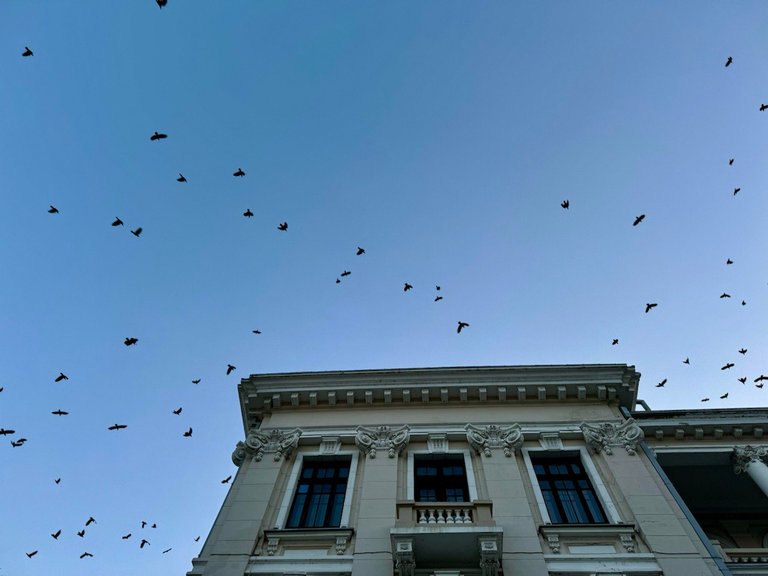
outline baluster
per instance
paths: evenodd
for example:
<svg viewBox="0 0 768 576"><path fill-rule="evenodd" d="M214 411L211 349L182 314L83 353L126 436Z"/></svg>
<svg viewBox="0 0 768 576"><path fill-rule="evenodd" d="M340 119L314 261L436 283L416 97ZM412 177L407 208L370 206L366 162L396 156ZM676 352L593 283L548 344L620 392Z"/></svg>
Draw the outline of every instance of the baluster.
<svg viewBox="0 0 768 576"><path fill-rule="evenodd" d="M466 523L471 524L472 520L469 509L462 509L463 519L463 523Z"/></svg>
<svg viewBox="0 0 768 576"><path fill-rule="evenodd" d="M427 520L425 512L422 508L421 510L418 510L418 524L426 524Z"/></svg>
<svg viewBox="0 0 768 576"><path fill-rule="evenodd" d="M437 522L436 518L434 514L434 509L428 509L428 522L429 524L433 524Z"/></svg>
<svg viewBox="0 0 768 576"><path fill-rule="evenodd" d="M437 523L440 524L444 524L446 523L445 514L446 513L445 509L438 509L437 512Z"/></svg>

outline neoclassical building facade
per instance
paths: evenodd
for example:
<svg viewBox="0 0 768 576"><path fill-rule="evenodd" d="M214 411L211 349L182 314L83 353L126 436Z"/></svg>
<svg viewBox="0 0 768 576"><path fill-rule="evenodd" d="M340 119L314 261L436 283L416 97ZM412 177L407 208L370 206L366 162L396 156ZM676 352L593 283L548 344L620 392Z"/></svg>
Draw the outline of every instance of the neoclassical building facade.
<svg viewBox="0 0 768 576"><path fill-rule="evenodd" d="M578 575L687 576L730 574L768 574L768 466L763 431L768 423L768 409L734 410L652 411L636 397L640 374L630 365L587 365L474 367L263 374L243 379L238 387L244 431L231 456L239 469L207 539L188 576L574 576Z"/></svg>

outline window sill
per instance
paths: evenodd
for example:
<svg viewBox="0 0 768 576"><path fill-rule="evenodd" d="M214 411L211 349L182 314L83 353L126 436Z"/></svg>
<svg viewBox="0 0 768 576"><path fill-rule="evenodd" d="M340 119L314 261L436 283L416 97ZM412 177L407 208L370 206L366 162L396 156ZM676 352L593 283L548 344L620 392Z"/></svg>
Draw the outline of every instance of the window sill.
<svg viewBox="0 0 768 576"><path fill-rule="evenodd" d="M319 550L327 549L328 555L344 555L354 533L353 528L335 528L295 528L279 530L265 530L263 542L261 548L261 553L268 556L283 555L286 550L308 549Z"/></svg>
<svg viewBox="0 0 768 576"><path fill-rule="evenodd" d="M539 526L539 532L546 541L551 553L559 554L563 545L569 553L604 553L611 547L618 553L636 553L635 526L632 524L548 524Z"/></svg>

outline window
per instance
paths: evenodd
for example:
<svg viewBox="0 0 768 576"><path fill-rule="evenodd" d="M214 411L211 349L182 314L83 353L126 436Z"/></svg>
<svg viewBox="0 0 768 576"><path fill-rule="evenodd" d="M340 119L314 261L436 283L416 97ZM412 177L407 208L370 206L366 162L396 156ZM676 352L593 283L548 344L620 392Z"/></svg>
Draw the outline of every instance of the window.
<svg viewBox="0 0 768 576"><path fill-rule="evenodd" d="M286 526L288 528L306 528L339 527L341 521L350 469L350 458L339 459L313 458L305 458L302 467Z"/></svg>
<svg viewBox="0 0 768 576"><path fill-rule="evenodd" d="M456 455L416 455L414 459L414 499L418 502L469 502L469 494L464 456L460 454Z"/></svg>
<svg viewBox="0 0 768 576"><path fill-rule="evenodd" d="M579 455L532 455L531 461L550 519L552 523L582 524L600 524L607 523L606 517L579 456Z"/></svg>

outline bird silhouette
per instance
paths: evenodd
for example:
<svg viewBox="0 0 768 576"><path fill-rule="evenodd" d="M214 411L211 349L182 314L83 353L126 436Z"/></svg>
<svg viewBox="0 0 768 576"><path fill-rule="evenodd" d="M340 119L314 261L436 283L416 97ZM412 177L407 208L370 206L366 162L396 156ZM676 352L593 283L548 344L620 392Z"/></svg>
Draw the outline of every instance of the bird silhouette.
<svg viewBox="0 0 768 576"><path fill-rule="evenodd" d="M667 380L666 378L664 379L655 386L658 388L664 387L667 382Z"/></svg>
<svg viewBox="0 0 768 576"><path fill-rule="evenodd" d="M260 335L262 332L259 330L252 330L252 333L258 335Z"/></svg>
<svg viewBox="0 0 768 576"><path fill-rule="evenodd" d="M11 429L8 429L0 428L0 435L10 435L15 434L16 431Z"/></svg>
<svg viewBox="0 0 768 576"><path fill-rule="evenodd" d="M29 557L27 558L31 558L37 554L38 552L39 551L35 550L31 552L28 552L25 554Z"/></svg>
<svg viewBox="0 0 768 576"><path fill-rule="evenodd" d="M86 557L93 557L93 554L92 554L88 552L84 552L84 553L80 555L80 559L82 559Z"/></svg>
<svg viewBox="0 0 768 576"><path fill-rule="evenodd" d="M119 424L115 424L109 427L108 426L108 430L114 431L123 429L127 428L127 425Z"/></svg>
<svg viewBox="0 0 768 576"><path fill-rule="evenodd" d="M404 289L403 287L404 292L406 292L414 288L413 287L413 286L406 282L405 284L404 282Z"/></svg>
<svg viewBox="0 0 768 576"><path fill-rule="evenodd" d="M569 209L569 199L568 201L567 199L562 202L561 203L561 207L564 209Z"/></svg>
<svg viewBox="0 0 768 576"><path fill-rule="evenodd" d="M59 409L57 409L57 410L50 413L53 415L58 415L60 416L67 415L70 413Z"/></svg>
<svg viewBox="0 0 768 576"><path fill-rule="evenodd" d="M85 525L86 527L90 525L91 524L96 522L94 518L91 515L87 521L86 521Z"/></svg>
<svg viewBox="0 0 768 576"><path fill-rule="evenodd" d="M766 380L768 380L768 376L764 375L761 374L760 376L754 379L754 382L760 382Z"/></svg>
<svg viewBox="0 0 768 576"><path fill-rule="evenodd" d="M637 226L639 224L644 220L645 216L645 214L642 214L638 216L634 219L633 226Z"/></svg>
<svg viewBox="0 0 768 576"><path fill-rule="evenodd" d="M650 310L658 305L657 303L646 303L645 308L645 313L648 313Z"/></svg>
<svg viewBox="0 0 768 576"><path fill-rule="evenodd" d="M124 222L118 217L117 216L111 225L114 227L119 226L125 225L124 224Z"/></svg>
<svg viewBox="0 0 768 576"><path fill-rule="evenodd" d="M725 66L726 67L730 66L732 64L733 60L733 58L729 56L726 61Z"/></svg>
<svg viewBox="0 0 768 576"><path fill-rule="evenodd" d="M61 478L58 478L53 481L58 485L59 483L60 485L61 479Z"/></svg>
<svg viewBox="0 0 768 576"><path fill-rule="evenodd" d="M459 321L458 320L457 333L461 333L462 329L470 326L469 325L469 324L465 322Z"/></svg>
<svg viewBox="0 0 768 576"><path fill-rule="evenodd" d="M614 345L618 345L619 343L619 339L612 339L612 346Z"/></svg>
<svg viewBox="0 0 768 576"><path fill-rule="evenodd" d="M84 529L82 530L77 532L77 535L82 538L83 538L85 534L85 530Z"/></svg>
<svg viewBox="0 0 768 576"><path fill-rule="evenodd" d="M191 437L193 432L192 427L189 427L188 431L184 432L183 435L185 437Z"/></svg>
<svg viewBox="0 0 768 576"><path fill-rule="evenodd" d="M164 554L172 550L172 548L169 548L165 550L161 553Z"/></svg>
<svg viewBox="0 0 768 576"><path fill-rule="evenodd" d="M168 0L156 0L156 2L161 10L165 5L167 5Z"/></svg>
<svg viewBox="0 0 768 576"><path fill-rule="evenodd" d="M726 363L725 365L721 367L721 370L726 370L731 368L735 366L735 364L733 363Z"/></svg>
<svg viewBox="0 0 768 576"><path fill-rule="evenodd" d="M25 50L22 54L23 57L29 57L34 55L32 50L28 47L25 46Z"/></svg>
<svg viewBox="0 0 768 576"><path fill-rule="evenodd" d="M742 300L741 305L744 306L746 305L746 301L744 300Z"/></svg>
<svg viewBox="0 0 768 576"><path fill-rule="evenodd" d="M685 364L690 364L689 358L687 356L686 359L682 362Z"/></svg>
<svg viewBox="0 0 768 576"><path fill-rule="evenodd" d="M196 542L198 542L200 538L200 536L197 537L193 540Z"/></svg>
<svg viewBox="0 0 768 576"><path fill-rule="evenodd" d="M737 195L741 190L741 188L740 187L736 187L733 192L733 196Z"/></svg>
<svg viewBox="0 0 768 576"><path fill-rule="evenodd" d="M764 385L761 383L759 384L755 384L755 387L758 388L762 389Z"/></svg>
<svg viewBox="0 0 768 576"><path fill-rule="evenodd" d="M336 284L340 284L341 282L341 280L337 277L335 282Z"/></svg>
<svg viewBox="0 0 768 576"><path fill-rule="evenodd" d="M255 215L253 213L250 209L247 209L243 214L243 216L247 218L251 218Z"/></svg>
<svg viewBox="0 0 768 576"><path fill-rule="evenodd" d="M231 475L220 482L223 484L228 484L232 477Z"/></svg>
<svg viewBox="0 0 768 576"><path fill-rule="evenodd" d="M155 131L153 135L150 138L151 141L158 141L162 139L166 139L168 137L167 134L161 133Z"/></svg>
<svg viewBox="0 0 768 576"><path fill-rule="evenodd" d="M740 383L745 384L747 380L747 377L741 377L737 379Z"/></svg>
<svg viewBox="0 0 768 576"><path fill-rule="evenodd" d="M707 397L706 397L702 399L701 398L701 402L707 402L711 400Z"/></svg>
<svg viewBox="0 0 768 576"><path fill-rule="evenodd" d="M180 415L182 411L182 407L179 407L179 408L172 411L174 415Z"/></svg>
<svg viewBox="0 0 768 576"><path fill-rule="evenodd" d="M146 539L142 539L140 544L140 548L143 549L145 545L151 545Z"/></svg>
<svg viewBox="0 0 768 576"><path fill-rule="evenodd" d="M286 222L280 223L277 228L281 231L287 231L288 227L287 221Z"/></svg>
<svg viewBox="0 0 768 576"><path fill-rule="evenodd" d="M201 381L201 379L196 379L191 381L193 382L191 383L195 384L199 384Z"/></svg>
<svg viewBox="0 0 768 576"><path fill-rule="evenodd" d="M59 210L55 207L52 205L48 205L50 206L47 212L51 214L55 214L59 213Z"/></svg>
<svg viewBox="0 0 768 576"><path fill-rule="evenodd" d="M437 285L436 284L435 288L438 292L439 291L441 290L441 286Z"/></svg>
<svg viewBox="0 0 768 576"><path fill-rule="evenodd" d="M434 301L437 302L443 299L443 297L438 295L438 296L435 297Z"/></svg>
<svg viewBox="0 0 768 576"><path fill-rule="evenodd" d="M237 177L241 177L245 176L245 172L240 168L238 168L236 172L233 173L233 176Z"/></svg>
<svg viewBox="0 0 768 576"><path fill-rule="evenodd" d="M134 236L139 237L141 234L143 230L143 228L141 227L139 227L134 230L131 231L131 232Z"/></svg>
<svg viewBox="0 0 768 576"><path fill-rule="evenodd" d="M730 294L726 293L724 293L720 295L721 300L722 299L726 298L730 298L731 297Z"/></svg>
<svg viewBox="0 0 768 576"><path fill-rule="evenodd" d="M356 255L359 256L365 254L365 250L363 248L359 247L357 247Z"/></svg>
<svg viewBox="0 0 768 576"><path fill-rule="evenodd" d="M126 337L124 341L124 345L126 346L130 346L135 345L138 341L138 339L134 337Z"/></svg>
<svg viewBox="0 0 768 576"><path fill-rule="evenodd" d="M350 271L346 271L345 269L345 271L341 273L341 277L346 277L350 275L351 273Z"/></svg>
<svg viewBox="0 0 768 576"><path fill-rule="evenodd" d="M16 441L11 441L12 448L13 447L19 447L23 446L24 442L20 440Z"/></svg>
<svg viewBox="0 0 768 576"><path fill-rule="evenodd" d="M768 104L761 104L759 109L761 112L766 110L767 108L768 110Z"/></svg>
<svg viewBox="0 0 768 576"><path fill-rule="evenodd" d="M728 160L730 161L728 162L729 166L732 165L733 165L734 159L732 158Z"/></svg>
<svg viewBox="0 0 768 576"><path fill-rule="evenodd" d="M176 180L181 183L186 183L187 181L187 179L182 175L184 174L179 173L179 177Z"/></svg>
<svg viewBox="0 0 768 576"><path fill-rule="evenodd" d="M62 372L60 372L59 376L55 378L55 382L59 382L64 380L68 380L69 378Z"/></svg>
<svg viewBox="0 0 768 576"><path fill-rule="evenodd" d="M58 539L61 533L61 529L60 529L54 533L51 534L51 535L54 539Z"/></svg>
<svg viewBox="0 0 768 576"><path fill-rule="evenodd" d="M726 265L730 265L734 263L733 262L729 257L726 262Z"/></svg>
<svg viewBox="0 0 768 576"><path fill-rule="evenodd" d="M720 399L724 399L728 398L729 393L726 393L722 395L721 394Z"/></svg>
<svg viewBox="0 0 768 576"><path fill-rule="evenodd" d="M741 354L744 355L747 353L748 349L744 348L742 348L737 351Z"/></svg>
<svg viewBox="0 0 768 576"><path fill-rule="evenodd" d="M229 364L227 366L226 374L228 375L237 368L236 367L236 366Z"/></svg>
<svg viewBox="0 0 768 576"><path fill-rule="evenodd" d="M147 522L145 521L141 521L141 526L142 530L147 524Z"/></svg>
<svg viewBox="0 0 768 576"><path fill-rule="evenodd" d="M125 540L129 539L132 535L132 533L128 533L128 534L122 536L121 538Z"/></svg>

